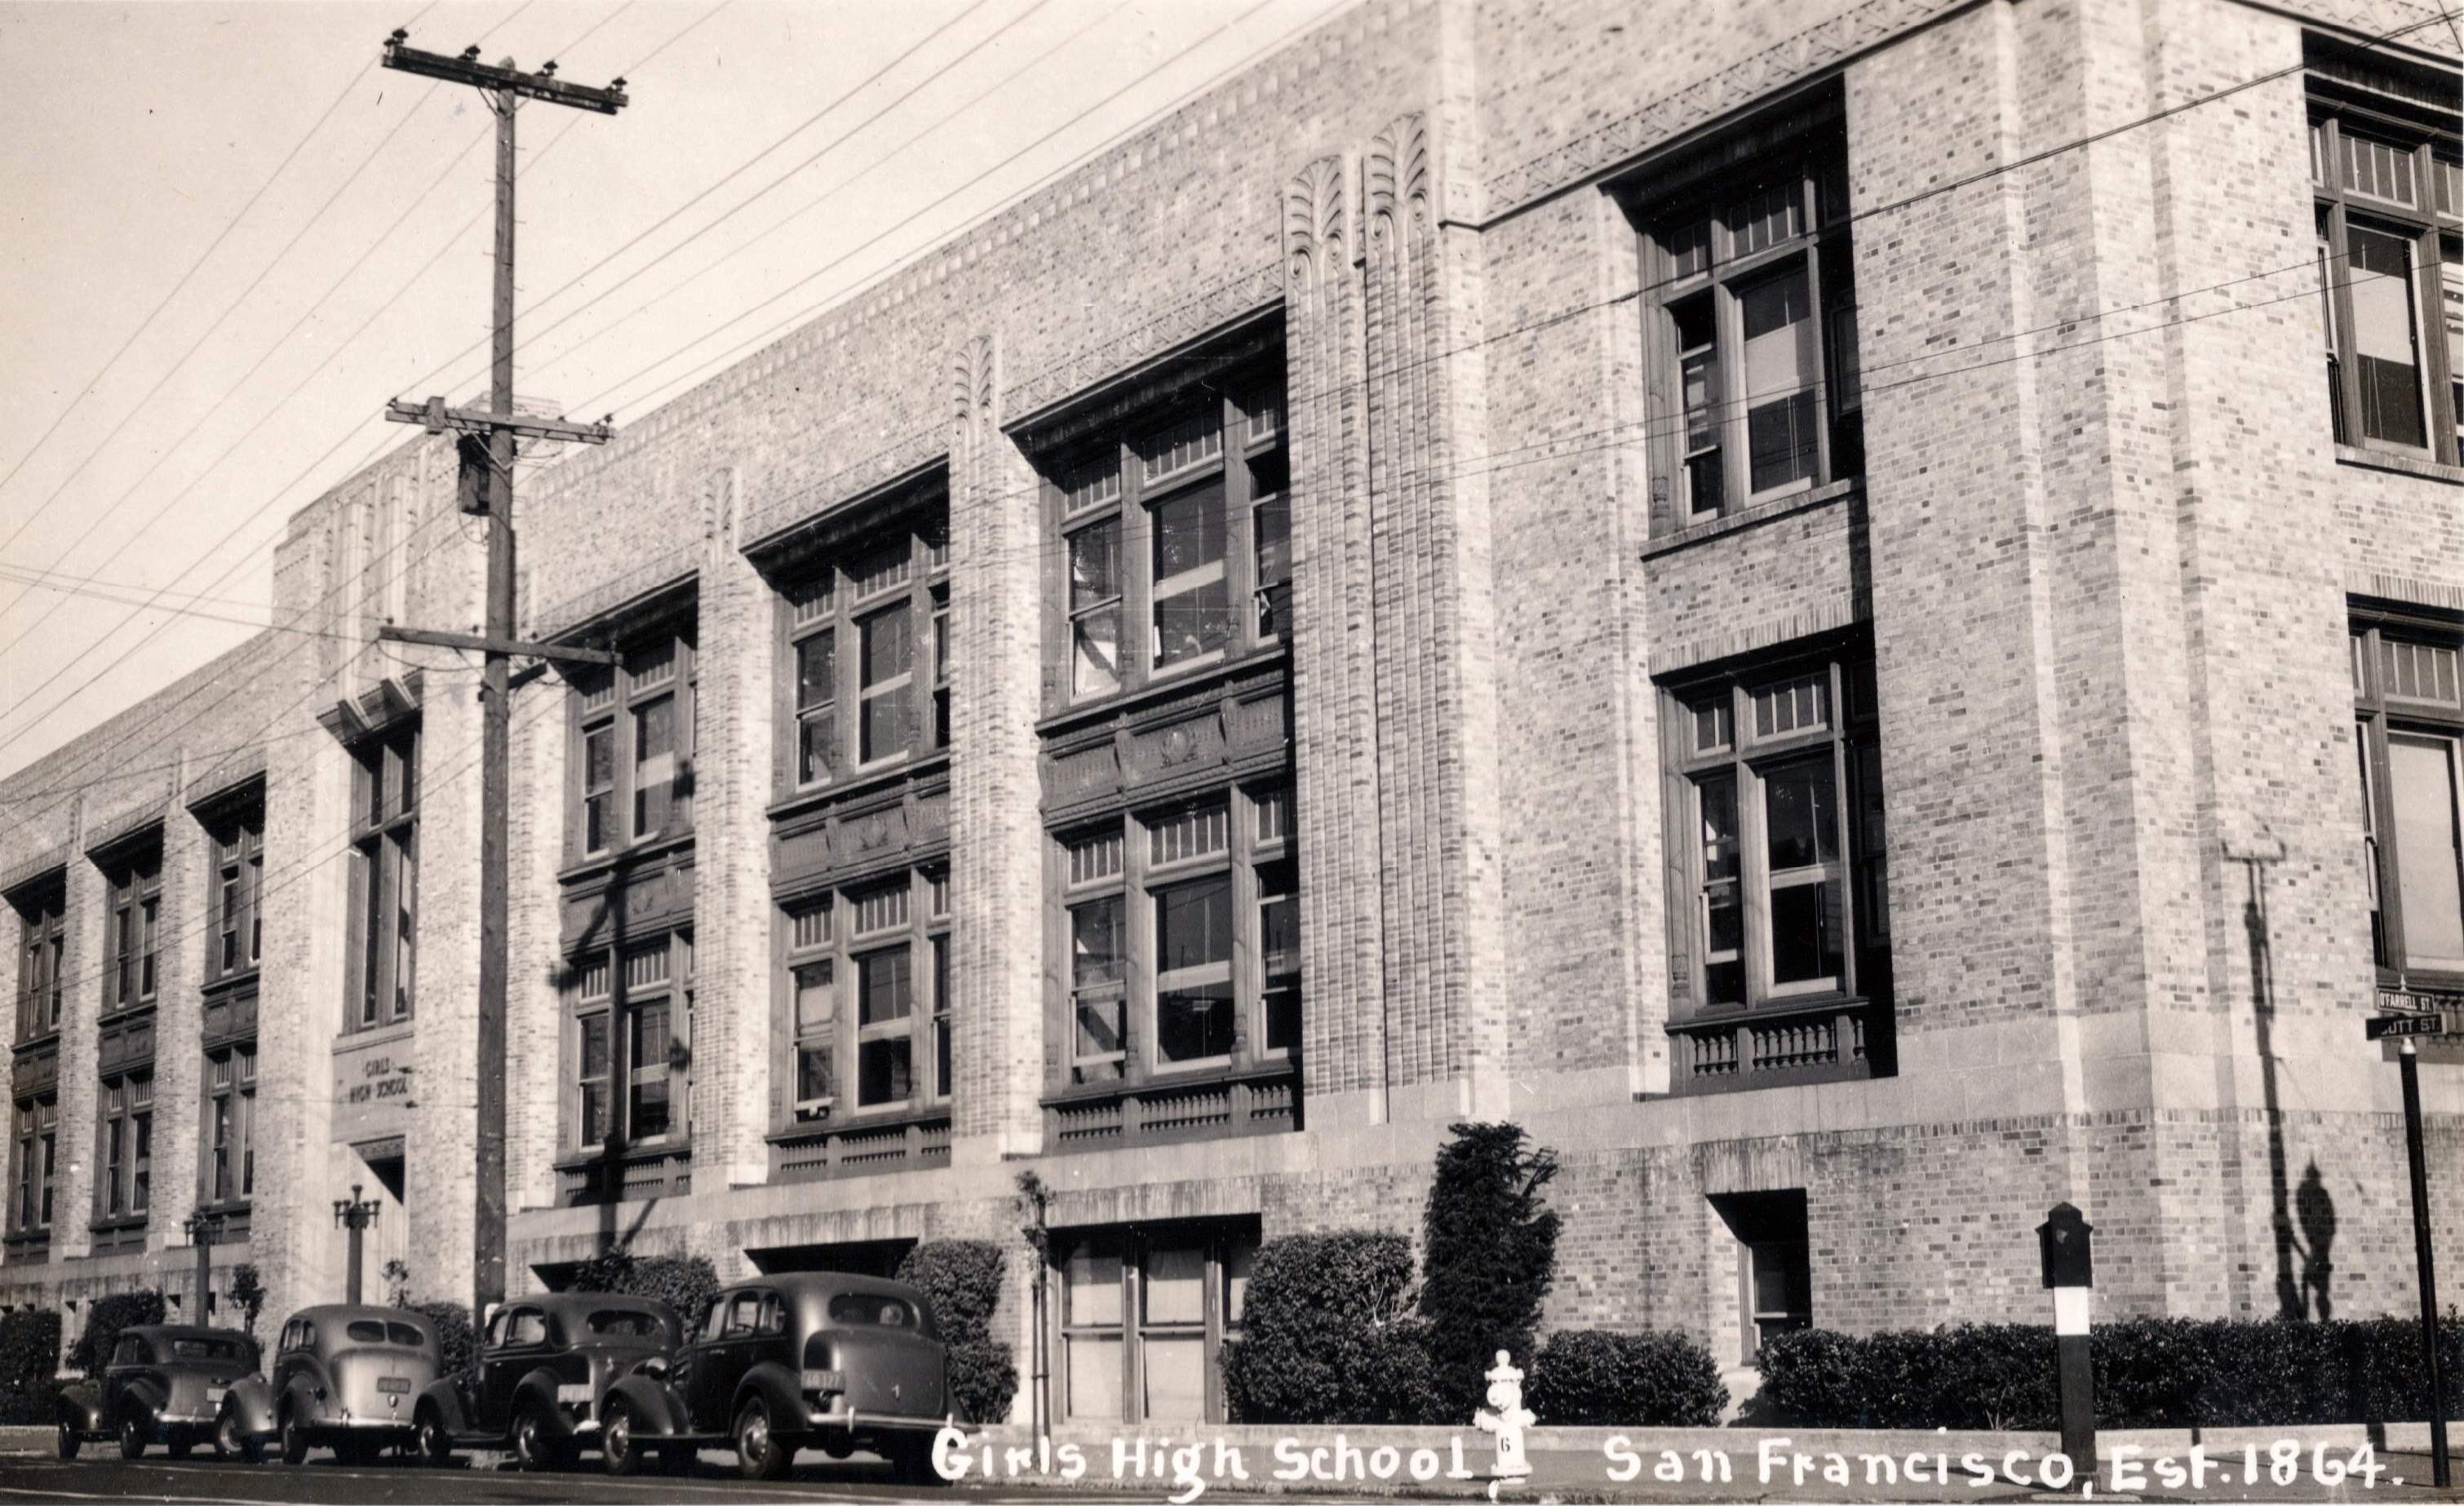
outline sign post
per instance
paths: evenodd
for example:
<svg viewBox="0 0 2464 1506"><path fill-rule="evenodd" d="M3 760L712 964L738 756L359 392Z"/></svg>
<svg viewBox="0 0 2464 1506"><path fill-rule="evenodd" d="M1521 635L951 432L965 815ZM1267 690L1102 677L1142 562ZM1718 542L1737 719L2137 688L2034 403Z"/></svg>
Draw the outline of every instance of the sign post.
<svg viewBox="0 0 2464 1506"><path fill-rule="evenodd" d="M2380 1015L2365 1020L2365 1039L2396 1041L2404 1111L2423 1345L2425 1350L2433 1485L2444 1490L2451 1484L2452 1469L2446 1418L2444 1363L2438 1320L2436 1283L2419 1086L2419 1040L2464 1034L2464 1029L2450 1030L2451 1024L2464 1024L2451 1013L2424 1011ZM2382 990L2381 1004L2444 1002L2444 996L2393 995Z"/></svg>
<svg viewBox="0 0 2464 1506"><path fill-rule="evenodd" d="M2043 1285L2054 1293L2057 1361L2060 1445L2077 1477L2093 1481L2096 1470L2093 1372L2090 1335L2090 1314L2093 1295L2092 1229L2076 1207L2066 1201L2056 1204L2038 1229Z"/></svg>

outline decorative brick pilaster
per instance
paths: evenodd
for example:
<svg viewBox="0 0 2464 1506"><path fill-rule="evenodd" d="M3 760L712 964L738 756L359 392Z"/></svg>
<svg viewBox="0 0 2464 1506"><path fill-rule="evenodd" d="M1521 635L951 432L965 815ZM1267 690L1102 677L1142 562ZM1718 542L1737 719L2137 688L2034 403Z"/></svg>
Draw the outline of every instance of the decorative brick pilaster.
<svg viewBox="0 0 2464 1506"><path fill-rule="evenodd" d="M157 958L159 987L155 1026L154 1105L150 1167L151 1214L145 1246L152 1252L187 1248L188 1237L182 1225L197 1202L201 1088L202 986L208 948L211 941L212 851L203 827L182 803L188 769L186 748L175 754L162 831L161 942Z"/></svg>
<svg viewBox="0 0 2464 1506"><path fill-rule="evenodd" d="M50 1245L52 1261L86 1255L91 1250L98 1157L97 1117L99 1049L98 1019L101 1005L108 895L102 875L85 852L93 816L92 797L79 796L74 818L66 866L62 1016L58 1047L58 1102L57 1155Z"/></svg>
<svg viewBox="0 0 2464 1506"><path fill-rule="evenodd" d="M1045 1076L1043 855L1036 725L1042 686L1040 490L1033 469L999 426L999 343L981 334L961 342L953 356L949 496L952 552L952 731L954 967L954 1163L966 1164L1038 1150L1043 1143L1038 1097Z"/></svg>

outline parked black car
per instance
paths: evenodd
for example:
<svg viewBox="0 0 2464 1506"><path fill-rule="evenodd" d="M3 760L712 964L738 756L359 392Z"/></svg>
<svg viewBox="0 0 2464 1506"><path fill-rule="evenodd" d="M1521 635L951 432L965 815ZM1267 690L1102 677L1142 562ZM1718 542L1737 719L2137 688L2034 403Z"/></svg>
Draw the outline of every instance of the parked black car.
<svg viewBox="0 0 2464 1506"><path fill-rule="evenodd" d="M258 1368L258 1352L253 1339L235 1331L192 1326L139 1325L121 1330L99 1380L73 1384L59 1394L56 1449L61 1459L73 1459L85 1440L116 1436L122 1458L137 1459L150 1443L164 1443L176 1457L201 1442L216 1440L216 1425L228 1389Z"/></svg>
<svg viewBox="0 0 2464 1506"><path fill-rule="evenodd" d="M279 1437L282 1462L297 1466L313 1445L327 1444L344 1463L371 1463L385 1448L409 1441L413 1399L436 1378L439 1343L429 1319L412 1309L329 1304L298 1310L283 1324L270 1377L251 1377L233 1386L223 1407L231 1417L222 1433L260 1451L269 1438Z"/></svg>
<svg viewBox="0 0 2464 1506"><path fill-rule="evenodd" d="M841 1459L863 1448L886 1456L907 1484L942 1484L930 1460L934 1435L949 1418L946 1355L925 1298L912 1286L878 1278L831 1273L796 1273L759 1278L723 1290L698 1322L694 1340L678 1347L664 1367L649 1365L618 1381L604 1404L601 1449L610 1473L636 1473L653 1450L669 1470L688 1469L703 1446L734 1448L743 1475L763 1480L785 1476L798 1450L811 1446Z"/></svg>
<svg viewBox="0 0 2464 1506"><path fill-rule="evenodd" d="M508 1450L525 1470L569 1466L580 1448L594 1442L601 1427L600 1403L612 1384L645 1363L664 1360L681 1340L680 1321L669 1304L654 1299L592 1294L554 1294L513 1300L496 1310L482 1337L475 1368L434 1382L418 1397L414 1416L415 1450L430 1463L446 1463L456 1449Z"/></svg>

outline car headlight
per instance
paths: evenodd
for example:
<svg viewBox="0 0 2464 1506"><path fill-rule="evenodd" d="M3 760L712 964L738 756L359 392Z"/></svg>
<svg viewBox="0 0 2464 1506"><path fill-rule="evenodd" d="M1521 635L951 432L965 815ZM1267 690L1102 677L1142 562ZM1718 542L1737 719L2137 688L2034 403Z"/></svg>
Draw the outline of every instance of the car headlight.
<svg viewBox="0 0 2464 1506"><path fill-rule="evenodd" d="M843 1392L847 1389L846 1379L842 1371L835 1369L820 1369L806 1368L801 1372L802 1390L809 1394Z"/></svg>

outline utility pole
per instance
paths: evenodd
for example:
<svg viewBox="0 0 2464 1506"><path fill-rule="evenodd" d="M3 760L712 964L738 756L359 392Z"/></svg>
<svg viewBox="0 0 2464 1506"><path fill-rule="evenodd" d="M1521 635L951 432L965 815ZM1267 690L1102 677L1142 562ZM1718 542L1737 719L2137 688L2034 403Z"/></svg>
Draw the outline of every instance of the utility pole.
<svg viewBox="0 0 2464 1506"><path fill-rule="evenodd" d="M479 998L475 1068L476 1133L473 1307L478 1323L506 1292L505 1037L508 985L510 660L514 654L558 661L615 665L614 653L516 642L514 475L517 437L604 443L613 435L610 426L516 418L514 386L516 120L519 100L533 99L613 115L627 102L622 77L602 90L557 81L553 60L532 73L518 72L510 57L494 66L480 64L475 45L455 57L409 49L407 31L397 29L384 47L384 66L478 88L496 116L496 203L492 378L488 410L449 409L440 396L419 404L389 403L387 419L460 433L463 506L490 519L483 635L387 627L380 638L466 648L483 652Z"/></svg>

